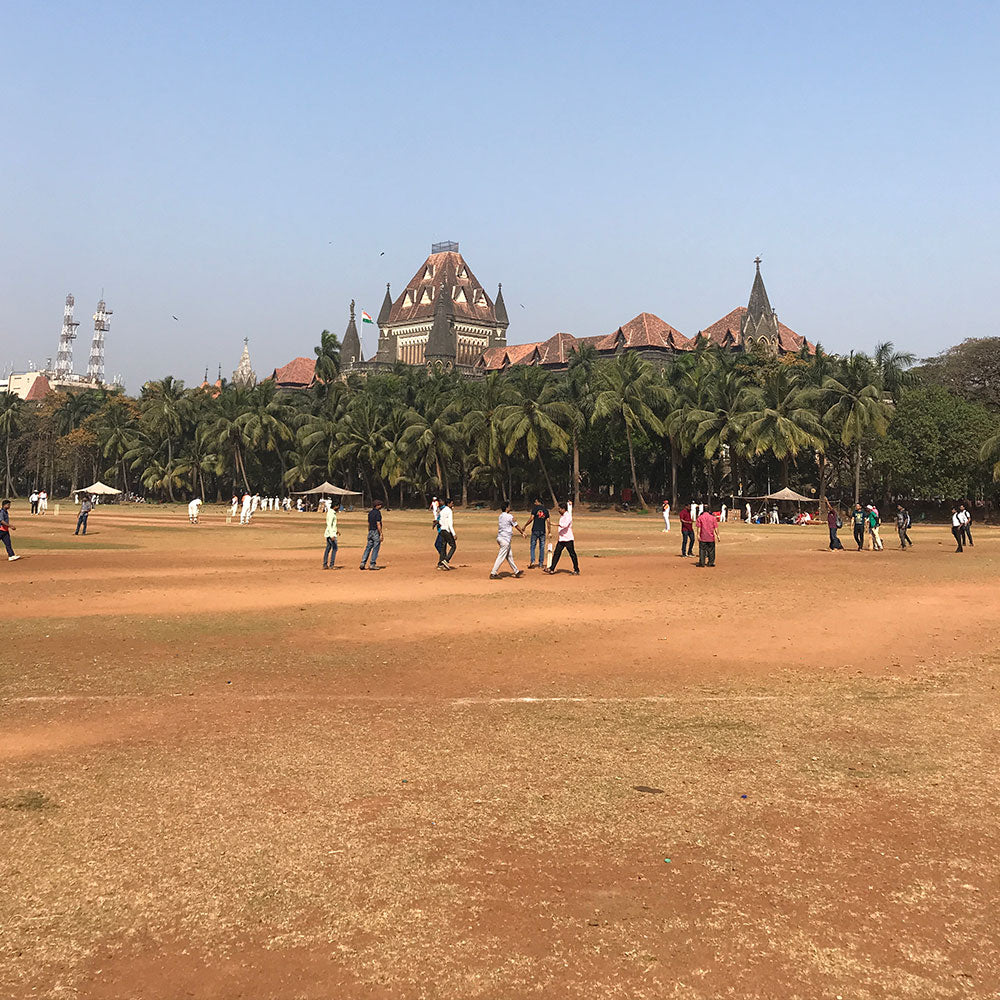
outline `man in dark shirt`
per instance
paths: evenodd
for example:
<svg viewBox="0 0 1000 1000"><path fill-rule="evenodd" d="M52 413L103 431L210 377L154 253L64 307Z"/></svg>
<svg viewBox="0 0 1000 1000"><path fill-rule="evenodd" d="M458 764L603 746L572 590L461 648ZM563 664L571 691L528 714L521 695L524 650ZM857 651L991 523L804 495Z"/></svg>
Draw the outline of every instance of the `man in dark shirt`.
<svg viewBox="0 0 1000 1000"><path fill-rule="evenodd" d="M382 519L381 510L383 505L381 501L375 501L373 507L368 513L368 535L366 544L359 569L364 570L368 568L372 570L378 570L377 559L383 535ZM369 553L371 557L370 566L366 567L369 557Z"/></svg>
<svg viewBox="0 0 1000 1000"><path fill-rule="evenodd" d="M549 529L550 512L542 503L540 499L535 497L530 515L531 530L529 548L529 569L535 568L542 565L545 560L546 543ZM538 556L536 560L536 544L538 551Z"/></svg>
<svg viewBox="0 0 1000 1000"><path fill-rule="evenodd" d="M911 548L913 543L908 534L908 529L911 525L911 519L908 511L903 505L897 504L896 524L902 550L906 550L908 544Z"/></svg>
<svg viewBox="0 0 1000 1000"><path fill-rule="evenodd" d="M691 513L690 506L683 506L678 515L681 526L682 547L681 556L693 555L694 543L694 527Z"/></svg>
<svg viewBox="0 0 1000 1000"><path fill-rule="evenodd" d="M827 518L830 537L829 548L832 550L842 550L843 546L837 535L839 527L838 522L839 518L835 509L831 505Z"/></svg>
<svg viewBox="0 0 1000 1000"><path fill-rule="evenodd" d="M14 553L10 536L10 532L15 529L10 525L9 510L11 504L10 500L5 499L0 506L0 541L5 546L8 557L8 561L16 561L21 558Z"/></svg>
<svg viewBox="0 0 1000 1000"><path fill-rule="evenodd" d="M87 523L89 515L92 510L93 504L90 495L84 495L80 508L75 534L80 534L82 529L82 534L86 536L87 530Z"/></svg>
<svg viewBox="0 0 1000 1000"><path fill-rule="evenodd" d="M858 502L855 506L852 512L853 532L854 539L857 545L858 552L863 549L867 524L867 517L866 513Z"/></svg>

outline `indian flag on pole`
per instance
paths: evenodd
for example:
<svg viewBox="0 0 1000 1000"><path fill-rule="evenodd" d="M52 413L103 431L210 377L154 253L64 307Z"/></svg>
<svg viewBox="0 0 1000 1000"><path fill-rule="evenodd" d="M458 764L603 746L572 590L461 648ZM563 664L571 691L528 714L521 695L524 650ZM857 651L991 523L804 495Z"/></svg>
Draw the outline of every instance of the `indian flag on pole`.
<svg viewBox="0 0 1000 1000"><path fill-rule="evenodd" d="M362 310L361 315L362 323L373 324L373 319L366 311Z"/></svg>

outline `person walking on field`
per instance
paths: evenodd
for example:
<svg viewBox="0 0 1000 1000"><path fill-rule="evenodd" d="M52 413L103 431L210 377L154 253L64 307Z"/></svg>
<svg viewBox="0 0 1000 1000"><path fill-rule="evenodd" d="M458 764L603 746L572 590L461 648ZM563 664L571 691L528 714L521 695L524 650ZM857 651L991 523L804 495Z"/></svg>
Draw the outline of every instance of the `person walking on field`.
<svg viewBox="0 0 1000 1000"><path fill-rule="evenodd" d="M830 537L829 546L830 550L843 550L843 546L838 537L838 531L840 526L840 519L835 509L831 506L828 513L827 519Z"/></svg>
<svg viewBox="0 0 1000 1000"><path fill-rule="evenodd" d="M962 522L962 527L963 543L974 548L974 544L971 532L971 513L968 509L965 503L960 503L958 512Z"/></svg>
<svg viewBox="0 0 1000 1000"><path fill-rule="evenodd" d="M547 542L549 531L550 512L542 503L540 498L535 497L530 514L531 526L529 545L529 570L545 564Z"/></svg>
<svg viewBox="0 0 1000 1000"><path fill-rule="evenodd" d="M662 504L662 514L665 525L664 532L669 533L670 529L670 506L669 501L664 500Z"/></svg>
<svg viewBox="0 0 1000 1000"><path fill-rule="evenodd" d="M240 525L250 524L251 514L251 505L252 499L248 491L242 495L242 503L240 515Z"/></svg>
<svg viewBox="0 0 1000 1000"><path fill-rule="evenodd" d="M438 564L439 568L446 570L451 570L450 561L454 556L457 546L457 541L455 533L453 515L453 501L447 497L439 507L438 516L440 546L439 551L441 558Z"/></svg>
<svg viewBox="0 0 1000 1000"><path fill-rule="evenodd" d="M39 494L38 514L42 515L48 510L48 493L43 489Z"/></svg>
<svg viewBox="0 0 1000 1000"><path fill-rule="evenodd" d="M236 518L239 506L239 501L238 497L234 494L231 500L231 518Z"/></svg>
<svg viewBox="0 0 1000 1000"><path fill-rule="evenodd" d="M879 527L881 522L878 511L873 505L869 505L867 516L868 526L873 548L873 551L883 551L883 544L880 537Z"/></svg>
<svg viewBox="0 0 1000 1000"><path fill-rule="evenodd" d="M439 518L440 504L438 499L435 495L432 499L430 507L434 525L437 526L439 522Z"/></svg>
<svg viewBox="0 0 1000 1000"><path fill-rule="evenodd" d="M190 502L188 506L189 520L191 524L198 524L199 509L202 503L201 498L195 498Z"/></svg>
<svg viewBox="0 0 1000 1000"><path fill-rule="evenodd" d="M93 508L93 503L92 499L89 495L85 495L81 503L76 528L74 534L77 535L81 534L86 535L87 531L87 523L89 515Z"/></svg>
<svg viewBox="0 0 1000 1000"><path fill-rule="evenodd" d="M382 501L376 500L368 514L368 534L366 544L359 569L364 570L371 554L369 569L373 571L378 570L377 559L383 537L383 530L381 510L383 506Z"/></svg>
<svg viewBox="0 0 1000 1000"><path fill-rule="evenodd" d="M908 545L912 547L912 540L909 539L908 530L912 523L909 512L902 504L897 504L896 525L900 541L901 549L905 551Z"/></svg>
<svg viewBox="0 0 1000 1000"><path fill-rule="evenodd" d="M956 553L963 553L963 521L959 511L954 505L951 509L951 530L957 544Z"/></svg>
<svg viewBox="0 0 1000 1000"><path fill-rule="evenodd" d="M852 511L853 535L858 551L862 550L864 546L867 521L867 515L858 502Z"/></svg>
<svg viewBox="0 0 1000 1000"><path fill-rule="evenodd" d="M559 504L560 516L558 527L558 540L554 553L551 566L547 571L550 575L555 573L558 562L563 551L568 551L573 565L573 574L578 576L580 572L577 555L575 551L575 542L573 530L572 501L567 501Z"/></svg>
<svg viewBox="0 0 1000 1000"><path fill-rule="evenodd" d="M16 529L10 524L9 511L12 502L8 499L4 499L0 505L0 538L7 552L8 561L17 561L21 557L14 553L10 536L10 532Z"/></svg>
<svg viewBox="0 0 1000 1000"><path fill-rule="evenodd" d="M498 529L497 540L499 551L490 575L491 580L499 579L499 570L505 561L513 571L514 578L519 578L524 574L517 567L512 556L511 548L513 531L516 530L524 537L524 530L517 523L514 515L510 513L510 505L509 501L504 501L501 507L501 512L498 519Z"/></svg>
<svg viewBox="0 0 1000 1000"><path fill-rule="evenodd" d="M323 559L323 570L334 569L334 565L338 547L337 512L332 504L328 509L325 516L325 547Z"/></svg>
<svg viewBox="0 0 1000 1000"><path fill-rule="evenodd" d="M696 523L699 543L699 557L696 567L701 568L705 566L715 568L716 544L719 532L718 522L711 510L704 510L699 516Z"/></svg>
<svg viewBox="0 0 1000 1000"><path fill-rule="evenodd" d="M689 508L682 507L678 516L680 521L682 542L681 557L693 555L694 543L694 523Z"/></svg>

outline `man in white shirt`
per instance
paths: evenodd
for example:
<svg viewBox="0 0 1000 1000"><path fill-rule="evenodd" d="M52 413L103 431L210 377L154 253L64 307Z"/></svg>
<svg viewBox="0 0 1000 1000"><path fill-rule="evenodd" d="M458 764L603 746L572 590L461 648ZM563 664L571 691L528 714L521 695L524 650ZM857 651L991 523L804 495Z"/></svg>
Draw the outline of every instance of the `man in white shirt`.
<svg viewBox="0 0 1000 1000"><path fill-rule="evenodd" d="M238 512L239 506L239 500L236 494L234 494L231 499L231 517L235 518Z"/></svg>
<svg viewBox="0 0 1000 1000"><path fill-rule="evenodd" d="M662 514L665 525L664 532L670 532L670 508L669 501L663 501L662 506Z"/></svg>
<svg viewBox="0 0 1000 1000"><path fill-rule="evenodd" d="M199 498L195 498L190 502L188 506L189 520L191 524L197 524L198 520L199 508L203 501Z"/></svg>
<svg viewBox="0 0 1000 1000"><path fill-rule="evenodd" d="M437 567L447 570L451 570L450 561L456 551L457 543L454 527L452 502L451 498L446 498L438 507L437 518L439 529L439 546L438 550L441 557Z"/></svg>
<svg viewBox="0 0 1000 1000"><path fill-rule="evenodd" d="M30 512L33 516L38 513L39 495L37 490L33 490L30 496Z"/></svg>
<svg viewBox="0 0 1000 1000"><path fill-rule="evenodd" d="M558 538L550 567L545 571L550 575L555 573L560 556L564 550L568 551L573 565L573 575L579 575L580 571L575 546L573 529L572 502L568 501L559 503L560 517L558 527Z"/></svg>
<svg viewBox="0 0 1000 1000"><path fill-rule="evenodd" d="M953 506L951 510L951 530L957 544L956 553L960 553L964 551L963 546L963 519L958 509Z"/></svg>
<svg viewBox="0 0 1000 1000"><path fill-rule="evenodd" d="M974 544L971 532L971 513L968 509L965 503L960 503L958 513L962 523L962 532L963 544L974 547Z"/></svg>
<svg viewBox="0 0 1000 1000"><path fill-rule="evenodd" d="M430 508L434 525L437 526L439 521L440 504L438 498L434 496L431 503Z"/></svg>
<svg viewBox="0 0 1000 1000"><path fill-rule="evenodd" d="M48 510L48 493L43 489L39 494L39 508L38 513L43 514Z"/></svg>
<svg viewBox="0 0 1000 1000"><path fill-rule="evenodd" d="M520 578L524 573L517 568L511 553L512 535L515 529L524 537L524 532L510 512L510 503L506 501L502 504L498 522L497 542L499 547L499 552L490 575L491 580L499 579L499 570L506 560L513 571L514 578Z"/></svg>
<svg viewBox="0 0 1000 1000"><path fill-rule="evenodd" d="M242 504L240 516L240 525L250 524L251 514L251 508L252 498L248 491L244 493L242 500Z"/></svg>

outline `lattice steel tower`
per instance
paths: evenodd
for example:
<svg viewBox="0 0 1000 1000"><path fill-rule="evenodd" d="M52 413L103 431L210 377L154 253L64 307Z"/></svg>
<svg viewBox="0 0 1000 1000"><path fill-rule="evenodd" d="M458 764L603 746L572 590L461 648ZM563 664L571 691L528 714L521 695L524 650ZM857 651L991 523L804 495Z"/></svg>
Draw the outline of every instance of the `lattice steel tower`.
<svg viewBox="0 0 1000 1000"><path fill-rule="evenodd" d="M73 319L75 302L74 297L71 293L66 296L65 303L64 318L56 361L56 376L62 378L66 378L72 374L73 341L76 337L76 329L80 324Z"/></svg>
<svg viewBox="0 0 1000 1000"><path fill-rule="evenodd" d="M103 384L104 376L105 360L104 356L105 336L110 326L110 317L114 313L107 309L103 296L99 301L94 317L94 331L87 373L88 379Z"/></svg>

